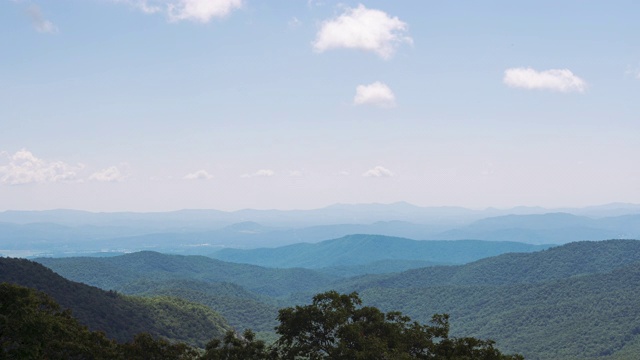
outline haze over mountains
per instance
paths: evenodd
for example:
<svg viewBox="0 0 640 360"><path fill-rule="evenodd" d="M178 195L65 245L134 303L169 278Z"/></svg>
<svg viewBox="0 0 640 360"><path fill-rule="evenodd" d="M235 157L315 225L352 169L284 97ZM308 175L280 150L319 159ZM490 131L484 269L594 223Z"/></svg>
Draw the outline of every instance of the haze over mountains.
<svg viewBox="0 0 640 360"><path fill-rule="evenodd" d="M30 256L65 279L25 260L0 258L0 280L47 291L92 329L102 329L123 342L146 327L158 336L187 342L201 347L212 332L188 330L214 327L216 337L226 328L255 330L263 339L273 339L278 308L307 303L315 294L330 290L346 293L357 291L365 302L386 311L398 310L425 324L434 313L450 313L452 335L494 339L502 350L524 354L529 359L625 359L640 353L640 308L636 305L639 288L640 241L617 238L640 238L640 205L620 204L564 211L530 208L471 210L459 208L424 208L403 204L339 205L317 210L293 211L251 210L230 213L212 210L193 210L163 213L94 213L63 210L0 213L0 253L12 256ZM130 310L143 314L135 326L122 326ZM116 292L103 292L69 280ZM193 314L200 314L201 320L191 320Z"/></svg>
<svg viewBox="0 0 640 360"><path fill-rule="evenodd" d="M69 210L29 211L6 211L0 213L0 254L16 256L66 255L150 250L187 254L212 253L223 248L251 248L274 247L304 242L313 243L354 234L374 234L402 237L418 240L460 240L465 239L524 242L534 244L560 244L574 241L640 237L640 205L618 203L583 208L563 209L547 209L536 207L520 207L502 210L496 209L474 210L456 207L420 207L405 203L384 204L336 205L314 210L244 210L232 212L213 210L187 210L153 213L97 213Z"/></svg>

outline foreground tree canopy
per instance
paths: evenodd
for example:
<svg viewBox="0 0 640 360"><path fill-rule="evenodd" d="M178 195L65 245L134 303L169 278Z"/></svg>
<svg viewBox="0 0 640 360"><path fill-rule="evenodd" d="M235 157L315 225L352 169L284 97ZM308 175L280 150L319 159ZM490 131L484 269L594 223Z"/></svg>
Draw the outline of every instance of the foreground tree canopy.
<svg viewBox="0 0 640 360"><path fill-rule="evenodd" d="M106 338L101 332L92 332L77 322L68 311L64 311L46 294L19 286L3 283L0 287L0 359L209 359L312 359L477 359L486 360L523 359L518 355L504 355L494 347L494 342L472 338L449 338L448 315L434 315L430 325L425 325L412 321L398 312L384 313L374 307L363 306L357 294L342 294L332 291L316 295L310 305L281 309L278 318L280 323L275 329L280 338L270 346L257 339L252 331L246 330L242 336L229 331L224 338L211 340L204 350L198 350L181 343L176 344L141 333L125 345Z"/></svg>

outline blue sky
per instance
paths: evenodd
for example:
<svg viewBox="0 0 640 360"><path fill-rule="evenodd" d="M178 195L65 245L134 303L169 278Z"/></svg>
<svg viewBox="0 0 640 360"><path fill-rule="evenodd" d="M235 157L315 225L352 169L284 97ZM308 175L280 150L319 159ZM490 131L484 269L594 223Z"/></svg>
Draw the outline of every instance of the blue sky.
<svg viewBox="0 0 640 360"><path fill-rule="evenodd" d="M640 4L636 1L454 1L404 1L112 0L0 0L0 210L70 208L97 211L160 211L187 208L239 209L244 208L313 208L333 204L407 201L422 206L456 205L474 208L526 205L557 207L640 201Z"/></svg>

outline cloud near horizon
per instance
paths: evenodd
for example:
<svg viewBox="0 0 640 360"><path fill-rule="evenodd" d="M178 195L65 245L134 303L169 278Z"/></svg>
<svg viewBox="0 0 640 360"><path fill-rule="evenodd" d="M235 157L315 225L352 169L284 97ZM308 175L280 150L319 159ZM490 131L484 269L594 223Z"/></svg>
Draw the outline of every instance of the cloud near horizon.
<svg viewBox="0 0 640 360"><path fill-rule="evenodd" d="M368 170L362 174L362 176L367 177L383 178L384 177L392 177L396 175L393 172L386 168L381 166L376 166L373 168Z"/></svg>
<svg viewBox="0 0 640 360"><path fill-rule="evenodd" d="M356 94L352 102L356 105L364 105L368 104L380 107L387 108L395 107L396 105L395 96L391 89L385 84L378 81L368 85L359 85L356 89Z"/></svg>
<svg viewBox="0 0 640 360"><path fill-rule="evenodd" d="M383 11L374 9L368 9L360 3L356 8L347 8L341 15L323 22L314 42L312 43L314 51L321 53L327 50L340 48L355 49L374 52L383 59L390 59L395 52L398 45L404 43L413 44L412 37L406 36L408 25L397 17L391 17Z"/></svg>
<svg viewBox="0 0 640 360"><path fill-rule="evenodd" d="M118 3L125 3L134 7L147 14L162 13L166 15L168 20L172 22L176 22L185 20L203 23L207 23L214 18L222 18L227 16L233 11L241 8L244 4L243 0L111 0Z"/></svg>
<svg viewBox="0 0 640 360"><path fill-rule="evenodd" d="M244 174L240 177L244 178L261 177L270 177L276 174L275 173L273 170L269 169L260 169L254 173L248 174Z"/></svg>
<svg viewBox="0 0 640 360"><path fill-rule="evenodd" d="M18 185L34 183L46 183L53 182L74 181L78 180L78 176L77 172L85 166L81 164L73 166L61 161L48 162L35 156L28 150L23 149L12 155L3 153L8 163L0 166L0 183L7 185Z"/></svg>
<svg viewBox="0 0 640 360"><path fill-rule="evenodd" d="M562 92L584 92L587 88L587 83L568 69L553 69L542 71L538 71L531 68L512 68L505 70L503 81L507 86L516 88L531 89L537 89L550 90Z"/></svg>
<svg viewBox="0 0 640 360"><path fill-rule="evenodd" d="M183 179L188 180L210 180L214 178L214 176L210 174L205 170L199 170L193 173L190 173L184 176Z"/></svg>
<svg viewBox="0 0 640 360"><path fill-rule="evenodd" d="M110 167L106 168L94 173L89 176L89 180L92 180L102 182L120 182L125 181L126 177L115 165Z"/></svg>

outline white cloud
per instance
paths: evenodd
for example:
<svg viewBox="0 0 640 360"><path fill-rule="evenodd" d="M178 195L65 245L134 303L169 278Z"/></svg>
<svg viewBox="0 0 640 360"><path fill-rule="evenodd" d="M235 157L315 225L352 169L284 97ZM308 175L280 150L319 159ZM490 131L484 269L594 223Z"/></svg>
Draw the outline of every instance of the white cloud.
<svg viewBox="0 0 640 360"><path fill-rule="evenodd" d="M375 177L379 178L384 177L393 177L394 175L395 174L388 169L381 166L377 166L373 168L368 170L362 174L362 176L367 177Z"/></svg>
<svg viewBox="0 0 640 360"><path fill-rule="evenodd" d="M227 16L233 11L243 6L243 0L112 0L112 1L131 5L148 14L159 13L164 13L170 21L176 22L185 20L205 23L214 18L219 18Z"/></svg>
<svg viewBox="0 0 640 360"><path fill-rule="evenodd" d="M193 173L190 173L184 176L183 179L188 180L209 180L214 178L214 176L209 174L207 171L203 170L199 170Z"/></svg>
<svg viewBox="0 0 640 360"><path fill-rule="evenodd" d="M369 9L361 4L354 8L347 8L344 13L332 19L323 22L314 42L313 47L316 52L323 52L330 49L339 48L357 49L374 52L384 59L389 59L394 53L398 45L402 43L412 44L413 40L406 35L408 25L396 17L391 17L381 10Z"/></svg>
<svg viewBox="0 0 640 360"><path fill-rule="evenodd" d="M67 181L73 181L77 179L77 171L83 168L83 165L79 164L75 166L70 165L61 161L56 161L50 162L37 158L29 151L23 149L12 155L6 154L4 156L7 162L5 165L0 166L0 183L10 185L14 185L34 183L41 183Z"/></svg>
<svg viewBox="0 0 640 360"><path fill-rule="evenodd" d="M30 5L27 9L27 13L32 22L33 25L36 30L41 33L55 33L59 30L51 21L45 19L39 7L35 5Z"/></svg>
<svg viewBox="0 0 640 360"><path fill-rule="evenodd" d="M375 82L368 85L359 85L356 89L356 94L353 101L355 105L362 105L369 104L388 108L393 107L396 105L394 93L391 90L386 84L379 82Z"/></svg>
<svg viewBox="0 0 640 360"><path fill-rule="evenodd" d="M292 177L301 177L303 176L303 172L300 170L293 170L289 171L289 176Z"/></svg>
<svg viewBox="0 0 640 360"><path fill-rule="evenodd" d="M270 177L276 174L275 173L273 170L267 169L261 169L254 173L250 174L245 174L241 176L242 178L261 177Z"/></svg>
<svg viewBox="0 0 640 360"><path fill-rule="evenodd" d="M300 27L302 24L302 23L297 17L293 17L288 23L289 28L293 29L296 28Z"/></svg>
<svg viewBox="0 0 640 360"><path fill-rule="evenodd" d="M639 80L640 80L640 68L636 68L628 67L626 73L626 74L631 76Z"/></svg>
<svg viewBox="0 0 640 360"><path fill-rule="evenodd" d="M587 84L584 80L577 76L567 69L553 69L542 71L538 71L531 68L510 68L505 71L503 81L507 86L511 87L529 89L544 89L565 92L583 92L587 89Z"/></svg>
<svg viewBox="0 0 640 360"><path fill-rule="evenodd" d="M125 180L126 176L115 166L109 167L96 172L89 176L89 180L99 181L100 182L120 182Z"/></svg>

